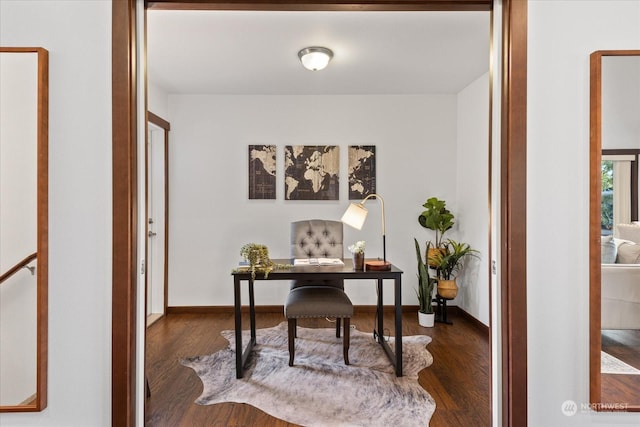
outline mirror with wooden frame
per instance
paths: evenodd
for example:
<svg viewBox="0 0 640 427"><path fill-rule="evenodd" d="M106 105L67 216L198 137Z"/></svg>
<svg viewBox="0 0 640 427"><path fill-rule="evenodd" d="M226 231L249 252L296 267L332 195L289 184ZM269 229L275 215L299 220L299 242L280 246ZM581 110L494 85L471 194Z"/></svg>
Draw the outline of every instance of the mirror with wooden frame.
<svg viewBox="0 0 640 427"><path fill-rule="evenodd" d="M640 224L638 220L638 163L640 159L640 50L614 50L592 52L590 60L590 206L589 242L590 282L590 408L599 411L640 411Z"/></svg>
<svg viewBox="0 0 640 427"><path fill-rule="evenodd" d="M42 48L16 48L0 47L0 159L0 343L0 412L30 412L43 410L47 404L48 272L48 52Z"/></svg>

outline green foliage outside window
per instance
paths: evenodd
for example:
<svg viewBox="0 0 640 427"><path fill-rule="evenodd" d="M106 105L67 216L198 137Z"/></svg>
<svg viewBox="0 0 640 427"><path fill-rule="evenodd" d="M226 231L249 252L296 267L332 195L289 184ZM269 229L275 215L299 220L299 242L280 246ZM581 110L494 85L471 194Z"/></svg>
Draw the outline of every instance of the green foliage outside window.
<svg viewBox="0 0 640 427"><path fill-rule="evenodd" d="M613 190L613 161L609 160L607 161L602 161L602 191Z"/></svg>
<svg viewBox="0 0 640 427"><path fill-rule="evenodd" d="M602 169L601 180L602 184L601 207L601 230L612 230L613 226L613 161L602 161Z"/></svg>

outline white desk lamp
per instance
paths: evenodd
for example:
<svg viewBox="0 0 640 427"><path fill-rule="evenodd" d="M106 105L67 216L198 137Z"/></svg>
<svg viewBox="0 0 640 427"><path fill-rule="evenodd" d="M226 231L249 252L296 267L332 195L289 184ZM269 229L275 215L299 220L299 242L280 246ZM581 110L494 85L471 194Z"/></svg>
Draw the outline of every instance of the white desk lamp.
<svg viewBox="0 0 640 427"><path fill-rule="evenodd" d="M367 216L368 212L364 205L365 202L370 198L374 197L381 200L382 218L383 255L383 260L378 260L366 261L365 264L367 270L371 270L382 271L391 269L391 263L386 261L386 238L385 217L384 202L382 197L377 194L373 193L366 196L359 204L351 203L343 215L341 219L342 222L356 229L361 230Z"/></svg>

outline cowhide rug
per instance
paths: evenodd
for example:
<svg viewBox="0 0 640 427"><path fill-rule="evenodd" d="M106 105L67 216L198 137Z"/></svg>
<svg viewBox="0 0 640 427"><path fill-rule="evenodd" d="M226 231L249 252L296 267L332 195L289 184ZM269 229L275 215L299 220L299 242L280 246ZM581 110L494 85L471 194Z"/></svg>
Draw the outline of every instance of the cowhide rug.
<svg viewBox="0 0 640 427"><path fill-rule="evenodd" d="M344 365L341 338L336 338L333 328L313 329L299 327L296 342L295 366L288 367L287 326L284 322L274 328L257 329L257 341L243 378L235 379L235 340L233 331L223 331L222 335L230 342L228 347L211 355L193 357L181 360L182 364L193 369L203 382L204 390L195 403L202 405L229 402L247 403L279 419L306 426L427 426L435 408L435 401L417 382L417 373L432 363L433 359L426 346L432 339L426 335L403 337L403 377L396 377L393 368L380 345L373 340L372 333L365 333L352 329L349 358L351 365ZM249 331L243 333L243 343L248 343Z"/></svg>
<svg viewBox="0 0 640 427"><path fill-rule="evenodd" d="M601 353L601 373L606 374L613 374L636 375L640 375L640 370L626 363L603 351Z"/></svg>

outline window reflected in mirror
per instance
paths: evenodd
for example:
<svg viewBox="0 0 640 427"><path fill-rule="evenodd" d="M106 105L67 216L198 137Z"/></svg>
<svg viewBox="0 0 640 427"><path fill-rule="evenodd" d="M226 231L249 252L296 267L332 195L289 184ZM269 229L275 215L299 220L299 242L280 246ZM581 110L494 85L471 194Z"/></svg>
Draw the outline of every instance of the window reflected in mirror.
<svg viewBox="0 0 640 427"><path fill-rule="evenodd" d="M602 160L602 181L601 204L601 227L603 236L611 235L613 228L613 161L609 160Z"/></svg>
<svg viewBox="0 0 640 427"><path fill-rule="evenodd" d="M614 231L614 224L628 224L638 220L638 154L639 150L628 149L624 150L609 149L611 150L603 150L601 166L601 216L602 236L612 235Z"/></svg>

